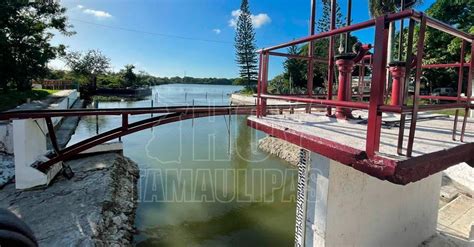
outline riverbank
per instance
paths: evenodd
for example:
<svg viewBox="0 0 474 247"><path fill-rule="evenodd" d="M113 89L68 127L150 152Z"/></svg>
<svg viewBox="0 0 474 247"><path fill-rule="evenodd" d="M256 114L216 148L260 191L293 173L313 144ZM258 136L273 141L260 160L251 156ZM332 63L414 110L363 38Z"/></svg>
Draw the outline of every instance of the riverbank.
<svg viewBox="0 0 474 247"><path fill-rule="evenodd" d="M6 93L0 91L0 98L2 99L0 102L0 112L3 111L9 110L28 101L42 100L52 95L59 91L57 90L36 89L32 89L32 90L24 92L20 92L15 90L12 90Z"/></svg>
<svg viewBox="0 0 474 247"><path fill-rule="evenodd" d="M25 221L33 231L38 241L40 246L131 246L134 231L133 226L137 204L137 181L139 176L138 165L131 160L118 154L111 153L92 156L68 162L75 174L71 180L67 180L62 176L58 176L48 188L26 191L15 190L14 184L7 184L0 192L0 208L7 208Z"/></svg>

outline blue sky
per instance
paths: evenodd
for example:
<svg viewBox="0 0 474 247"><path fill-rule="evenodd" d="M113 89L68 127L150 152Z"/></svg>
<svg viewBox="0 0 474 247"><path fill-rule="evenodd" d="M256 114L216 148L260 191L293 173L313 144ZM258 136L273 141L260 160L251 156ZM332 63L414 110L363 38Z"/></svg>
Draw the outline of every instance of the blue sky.
<svg viewBox="0 0 474 247"><path fill-rule="evenodd" d="M235 63L235 53L233 45L234 29L231 25L236 11L240 6L240 0L61 0L62 4L68 8L67 14L77 34L71 37L55 36L52 42L66 44L69 50L80 51L98 49L111 58L112 69L117 71L127 64L134 64L138 70L144 70L156 76L177 76L210 77L237 77L238 69ZM274 45L307 35L310 6L310 0L278 0L264 1L249 0L256 28L258 48ZM367 8L367 0L353 0L353 22L360 22L369 19ZM281 59L273 59L270 69L270 78L281 72ZM370 31L356 33L369 43L373 35ZM425 11L435 0L425 0L423 5L416 8ZM63 68L61 61L53 61L50 66L57 68ZM339 0L344 14L346 9L346 0Z"/></svg>

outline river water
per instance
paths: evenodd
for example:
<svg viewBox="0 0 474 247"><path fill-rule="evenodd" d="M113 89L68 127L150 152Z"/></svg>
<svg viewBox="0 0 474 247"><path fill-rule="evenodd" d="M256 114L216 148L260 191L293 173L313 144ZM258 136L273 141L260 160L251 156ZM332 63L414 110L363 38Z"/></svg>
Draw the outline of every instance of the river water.
<svg viewBox="0 0 474 247"><path fill-rule="evenodd" d="M246 116L219 116L184 121L158 126L122 138L125 155L135 161L140 167L139 200L135 224L138 231L134 238L135 246L292 246L294 242L295 206L297 171L287 163L258 149L257 142L264 134L246 126ZM134 107L150 107L152 99L155 106L188 105L229 105L228 94L240 90L239 86L227 86L170 84L153 87L153 96L145 100L129 102L99 102L99 108ZM71 143L96 134L96 117L86 117L81 120ZM98 119L100 133L121 126L121 117L106 116ZM130 122L137 121L148 116L131 116Z"/></svg>

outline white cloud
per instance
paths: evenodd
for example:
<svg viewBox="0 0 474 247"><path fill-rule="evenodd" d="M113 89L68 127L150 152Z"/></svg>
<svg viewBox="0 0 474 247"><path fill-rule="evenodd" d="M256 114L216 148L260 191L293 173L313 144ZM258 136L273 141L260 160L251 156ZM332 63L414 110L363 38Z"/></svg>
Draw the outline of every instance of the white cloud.
<svg viewBox="0 0 474 247"><path fill-rule="evenodd" d="M110 18L113 16L109 13L104 11L98 10L89 9L85 9L84 8L83 13L87 14L92 15L100 19Z"/></svg>
<svg viewBox="0 0 474 247"><path fill-rule="evenodd" d="M266 24L271 22L271 21L270 17L266 14L265 13L261 13L255 16L253 15L250 17L252 18L252 22L255 28L258 28Z"/></svg>
<svg viewBox="0 0 474 247"><path fill-rule="evenodd" d="M101 19L112 18L113 16L109 13L105 11L99 10L97 10L86 8L82 5L77 5L76 7L83 13L89 15L95 16L96 18Z"/></svg>
<svg viewBox="0 0 474 247"><path fill-rule="evenodd" d="M216 34L220 34L221 33L221 29L216 29L218 28L211 30Z"/></svg>
<svg viewBox="0 0 474 247"><path fill-rule="evenodd" d="M271 19L268 14L264 13L259 13L261 14L253 15L252 13L251 17L252 23L254 28L259 28L266 24L270 23L271 21ZM231 14L232 18L229 21L229 26L235 28L237 24L238 18L241 14L241 10L235 10L231 12Z"/></svg>

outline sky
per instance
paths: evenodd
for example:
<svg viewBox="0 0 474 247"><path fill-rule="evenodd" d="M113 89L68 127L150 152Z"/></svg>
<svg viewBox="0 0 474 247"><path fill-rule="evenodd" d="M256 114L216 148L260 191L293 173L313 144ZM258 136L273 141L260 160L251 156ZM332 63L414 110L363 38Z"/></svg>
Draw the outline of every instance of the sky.
<svg viewBox="0 0 474 247"><path fill-rule="evenodd" d="M241 1L237 0L61 0L61 4L68 9L67 14L76 34L67 38L57 33L53 40L53 44L66 44L68 51L86 51L92 49L98 49L111 59L112 70L118 71L127 64L134 64L137 71L142 70L156 76L167 76L218 77L233 78L238 77L238 68L235 62L235 50L233 45L235 33L234 27ZM307 36L310 11L310 0L248 0L256 33L256 43L258 48L268 47L302 37ZM368 0L353 0L353 10L352 15L353 23L361 22L369 19ZM269 74L270 78L282 72L281 59L272 58ZM363 42L373 42L373 31L356 32ZM422 11L428 8L435 0L427 0L415 9ZM50 63L52 68L63 69L65 64L58 59ZM346 12L346 0L339 0L342 12ZM317 17L321 14L321 3L317 2L318 10Z"/></svg>

